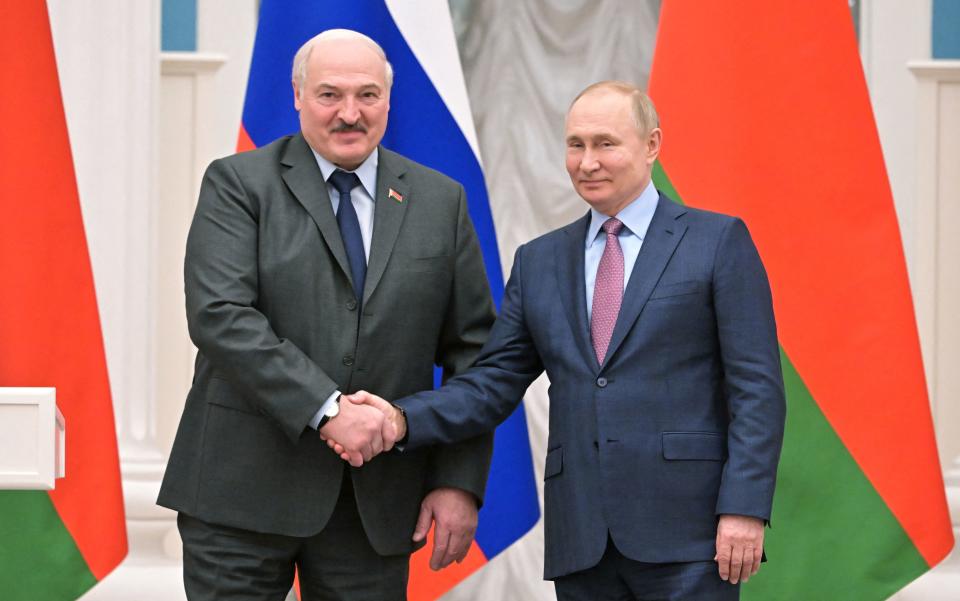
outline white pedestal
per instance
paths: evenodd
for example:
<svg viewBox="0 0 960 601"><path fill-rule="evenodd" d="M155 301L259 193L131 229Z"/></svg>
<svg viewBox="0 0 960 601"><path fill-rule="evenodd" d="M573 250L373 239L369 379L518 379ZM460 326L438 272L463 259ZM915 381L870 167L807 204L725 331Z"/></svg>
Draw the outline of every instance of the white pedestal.
<svg viewBox="0 0 960 601"><path fill-rule="evenodd" d="M56 397L55 388L0 387L0 489L21 489L52 490L55 486L55 479L64 477L65 463L65 421L55 403Z"/></svg>

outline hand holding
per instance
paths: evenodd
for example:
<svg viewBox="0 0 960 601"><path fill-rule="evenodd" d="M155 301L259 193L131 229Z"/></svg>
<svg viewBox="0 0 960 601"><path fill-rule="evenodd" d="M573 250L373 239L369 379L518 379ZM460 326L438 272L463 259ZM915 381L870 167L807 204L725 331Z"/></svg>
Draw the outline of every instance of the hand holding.
<svg viewBox="0 0 960 601"><path fill-rule="evenodd" d="M370 409L374 409L382 414L384 418L381 434L383 442L383 451L390 451L397 441L402 439L406 433L406 423L402 413L393 405L384 399L366 391L359 391L350 395L342 395L342 404L354 404ZM351 457L348 449L335 437L331 436L324 438L330 448L345 460L350 461Z"/></svg>
<svg viewBox="0 0 960 601"><path fill-rule="evenodd" d="M716 541L716 555L714 560L718 562L720 578L733 584L741 581L746 582L759 570L763 551L764 523L760 518L747 516L727 514L720 516Z"/></svg>
<svg viewBox="0 0 960 601"><path fill-rule="evenodd" d="M450 565L453 561L460 562L466 557L474 537L478 522L478 512L477 503L473 495L463 490L455 488L439 488L430 492L423 500L413 536L413 540L417 542L424 540L433 522L437 523L434 533L434 546L430 561L431 570L439 570Z"/></svg>
<svg viewBox="0 0 960 601"><path fill-rule="evenodd" d="M335 441L340 448L337 452L354 467L359 467L384 450L383 432L384 428L384 418L383 413L372 407L346 402L341 397L339 413L320 428L320 436L330 444ZM392 448L393 441L389 444Z"/></svg>

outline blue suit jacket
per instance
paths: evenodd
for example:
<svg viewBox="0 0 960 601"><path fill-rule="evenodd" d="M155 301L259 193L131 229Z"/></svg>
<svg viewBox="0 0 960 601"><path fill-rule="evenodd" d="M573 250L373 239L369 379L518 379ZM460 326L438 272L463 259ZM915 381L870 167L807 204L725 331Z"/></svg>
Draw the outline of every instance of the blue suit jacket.
<svg viewBox="0 0 960 601"><path fill-rule="evenodd" d="M591 343L584 293L584 242L589 215L518 248L499 317L474 367L436 391L424 392L397 401L407 413L409 448L464 439L489 429L510 415L529 384L545 369L550 379L549 437L545 469L545 577L550 579L594 566L604 553L608 532L623 555L641 562L709 561L714 557L717 515L731 513L769 519L785 418L785 401L770 290L765 271L744 223L736 218L677 205L662 195L630 278L604 364L598 364Z"/></svg>

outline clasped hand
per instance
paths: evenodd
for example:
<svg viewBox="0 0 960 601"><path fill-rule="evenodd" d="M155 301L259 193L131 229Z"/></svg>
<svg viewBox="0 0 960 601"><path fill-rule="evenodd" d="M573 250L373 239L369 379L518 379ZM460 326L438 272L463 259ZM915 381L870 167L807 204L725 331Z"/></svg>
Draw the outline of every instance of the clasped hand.
<svg viewBox="0 0 960 601"><path fill-rule="evenodd" d="M391 450L397 441L403 438L406 432L406 425L400 410L382 398L365 391L360 391L351 395L341 395L339 414L327 422L320 430L320 437L343 459L358 468L380 453Z"/></svg>

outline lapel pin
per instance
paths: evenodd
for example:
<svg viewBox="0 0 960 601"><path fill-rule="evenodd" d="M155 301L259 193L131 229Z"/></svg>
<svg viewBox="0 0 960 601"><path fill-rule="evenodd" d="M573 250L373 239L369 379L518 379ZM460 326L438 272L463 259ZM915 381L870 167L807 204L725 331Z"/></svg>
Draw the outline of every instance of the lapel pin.
<svg viewBox="0 0 960 601"><path fill-rule="evenodd" d="M393 198L396 202L401 203L403 202L403 195L402 195L394 189L390 188L388 192L388 198Z"/></svg>

